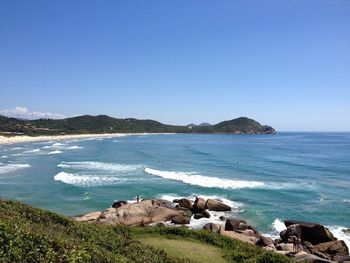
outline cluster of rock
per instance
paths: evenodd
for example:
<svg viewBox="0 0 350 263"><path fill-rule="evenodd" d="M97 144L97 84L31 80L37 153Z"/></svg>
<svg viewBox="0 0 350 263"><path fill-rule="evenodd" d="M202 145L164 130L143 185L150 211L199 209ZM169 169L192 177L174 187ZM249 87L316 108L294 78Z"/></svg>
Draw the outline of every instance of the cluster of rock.
<svg viewBox="0 0 350 263"><path fill-rule="evenodd" d="M268 237L262 235L252 226L243 220L235 219L227 219L225 225L209 223L204 226L205 229L215 232L228 237L260 246L269 251L280 253L293 258L298 262L315 262L319 263L324 262L346 262L350 263L349 249L343 240L337 240L327 228L319 224L299 221L286 220L285 223L286 229L280 233L280 237L274 240ZM299 250L297 253L293 243L293 236L299 237L300 241Z"/></svg>
<svg viewBox="0 0 350 263"><path fill-rule="evenodd" d="M210 218L210 213L206 210L213 211L231 211L231 207L219 201L212 199L205 200L201 198L197 198L194 202L188 199L184 198L182 199L177 199L172 202L161 199L144 199L138 203L129 203L126 201L119 201L114 203L111 208L109 208L103 211L97 211L81 216L73 217L77 221L81 221L94 223L111 224L121 224L129 226L141 226L153 224L165 224L170 221L171 223L185 225L190 223L192 216L196 219L204 218Z"/></svg>
<svg viewBox="0 0 350 263"><path fill-rule="evenodd" d="M319 224L287 220L285 221L286 229L280 233L280 238L274 240L261 234L252 226L245 221L240 219L227 219L219 217L224 222L220 224L212 223L208 223L202 228L227 237L259 246L268 251L272 251L292 257L297 261L316 262L350 262L349 250L344 241L336 239L327 228ZM210 218L210 213L207 211L231 211L231 207L217 200L211 199L206 200L197 196L194 202L186 198L176 199L172 202L161 199L145 199L138 203L129 203L126 201L119 201L114 203L111 208L101 211L94 212L81 216L73 217L77 221L82 221L91 223L112 224L110 225L119 224L130 226L142 226L149 225L168 226L170 221L172 224L183 225L190 224L191 219ZM296 252L292 240L296 235L300 240L300 251Z"/></svg>

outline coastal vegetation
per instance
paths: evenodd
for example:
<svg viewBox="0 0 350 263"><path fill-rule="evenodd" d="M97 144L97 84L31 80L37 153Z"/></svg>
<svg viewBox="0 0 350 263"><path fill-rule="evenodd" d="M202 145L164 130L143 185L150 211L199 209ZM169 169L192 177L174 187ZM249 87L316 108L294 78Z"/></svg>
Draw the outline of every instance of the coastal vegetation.
<svg viewBox="0 0 350 263"><path fill-rule="evenodd" d="M203 246L210 247L206 258L212 260L206 262L219 262L209 256L216 255L222 256L222 262L290 262L286 256L266 252L262 249L256 246L206 231L195 231L180 227L129 227L118 225L112 226L108 225L77 222L69 218L45 210L32 207L17 201L9 201L0 199L0 262L194 262L193 256L203 256L203 250L193 250L191 256L184 256L183 252L175 255L168 249L172 240L176 240L174 247L170 247L174 252L184 244L190 241L196 244L194 248ZM166 240L163 247L161 240Z"/></svg>
<svg viewBox="0 0 350 263"><path fill-rule="evenodd" d="M119 133L204 133L213 134L218 133L241 134L267 134L276 133L272 126L262 125L254 120L244 117L218 123L214 125L189 125L185 126L171 125L164 124L153 120L140 120L132 118L121 119L103 115L94 116L86 115L81 116L63 119L46 119L28 120L12 118L0 116L0 135L10 136L13 135L27 135L31 136L46 135L77 134Z"/></svg>

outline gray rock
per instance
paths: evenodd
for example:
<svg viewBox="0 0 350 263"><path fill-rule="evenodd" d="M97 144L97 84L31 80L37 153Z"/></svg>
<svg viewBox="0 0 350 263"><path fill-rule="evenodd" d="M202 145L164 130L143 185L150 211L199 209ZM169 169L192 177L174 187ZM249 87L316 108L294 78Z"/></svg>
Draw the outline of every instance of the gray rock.
<svg viewBox="0 0 350 263"><path fill-rule="evenodd" d="M308 241L313 245L326 242L335 241L336 239L329 230L329 229L320 224L307 222L290 220L285 220L285 224L287 228L292 225L296 224L300 225L301 235L301 240L304 241Z"/></svg>
<svg viewBox="0 0 350 263"><path fill-rule="evenodd" d="M208 223L205 225L204 225L203 229L206 230L216 233L219 233L221 228L223 227L220 224Z"/></svg>
<svg viewBox="0 0 350 263"><path fill-rule="evenodd" d="M219 201L212 199L208 199L206 202L205 207L210 211L231 211L231 207Z"/></svg>
<svg viewBox="0 0 350 263"><path fill-rule="evenodd" d="M176 199L172 202L177 203L178 203L180 207L186 208L187 209L191 209L192 207L192 201L186 198L181 198L183 199Z"/></svg>
<svg viewBox="0 0 350 263"><path fill-rule="evenodd" d="M316 251L320 252L324 254L330 255L332 258L337 255L340 256L348 256L349 254L349 250L344 241L342 240L335 240L337 241L332 241L324 243L321 243L313 246L314 251Z"/></svg>
<svg viewBox="0 0 350 263"><path fill-rule="evenodd" d="M192 207L193 214L194 213L199 213L203 212L206 208L206 202L203 198L197 197L196 197L195 201Z"/></svg>
<svg viewBox="0 0 350 263"><path fill-rule="evenodd" d="M177 224L182 224L180 225L186 224L190 224L190 218L183 215L178 215L172 218L172 223Z"/></svg>
<svg viewBox="0 0 350 263"><path fill-rule="evenodd" d="M299 224L295 224L288 226L287 229L286 229L281 232L280 231L280 236L283 242L286 243L291 242L289 241L292 237L293 236L297 236L295 237L301 238L301 228Z"/></svg>

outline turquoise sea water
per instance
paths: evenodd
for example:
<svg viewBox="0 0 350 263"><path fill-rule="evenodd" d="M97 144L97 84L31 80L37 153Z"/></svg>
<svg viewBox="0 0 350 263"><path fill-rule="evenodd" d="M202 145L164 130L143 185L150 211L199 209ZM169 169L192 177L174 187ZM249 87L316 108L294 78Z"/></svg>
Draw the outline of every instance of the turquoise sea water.
<svg viewBox="0 0 350 263"><path fill-rule="evenodd" d="M131 136L107 138L25 143L0 146L0 195L5 198L17 199L38 207L46 208L67 215L74 215L107 208L116 200L131 200L137 195L144 197L161 197L169 199L199 195L221 198L233 207L232 216L243 218L265 233L272 233L280 228L282 219L294 219L318 222L328 226L340 236L342 227L350 228L350 133L281 133L274 135L188 135L184 134ZM199 227L204 221L193 223Z"/></svg>

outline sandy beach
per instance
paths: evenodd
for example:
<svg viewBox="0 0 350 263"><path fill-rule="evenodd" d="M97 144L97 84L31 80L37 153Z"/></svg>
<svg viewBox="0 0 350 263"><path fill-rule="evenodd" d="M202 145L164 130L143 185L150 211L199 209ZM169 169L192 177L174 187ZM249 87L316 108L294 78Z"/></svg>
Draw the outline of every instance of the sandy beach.
<svg viewBox="0 0 350 263"><path fill-rule="evenodd" d="M109 133L111 134L86 134L66 135L44 136L28 136L24 135L8 137L2 136L0 136L0 144L10 144L26 142L44 141L55 140L62 140L73 139L88 138L119 137L133 135L151 135L156 133Z"/></svg>

